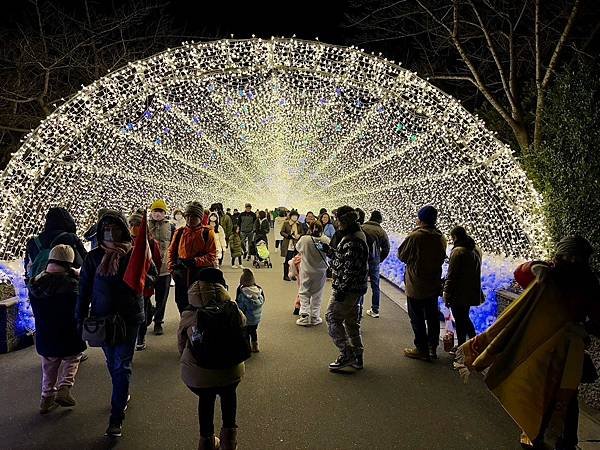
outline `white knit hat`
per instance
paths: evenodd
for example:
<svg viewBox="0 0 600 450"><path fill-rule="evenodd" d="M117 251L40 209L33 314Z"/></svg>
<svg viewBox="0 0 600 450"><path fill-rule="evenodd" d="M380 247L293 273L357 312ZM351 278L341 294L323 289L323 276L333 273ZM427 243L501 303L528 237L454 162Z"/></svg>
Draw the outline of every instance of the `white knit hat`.
<svg viewBox="0 0 600 450"><path fill-rule="evenodd" d="M73 249L70 245L59 244L52 248L49 254L48 261L52 261L63 262L71 264L75 261L75 254Z"/></svg>

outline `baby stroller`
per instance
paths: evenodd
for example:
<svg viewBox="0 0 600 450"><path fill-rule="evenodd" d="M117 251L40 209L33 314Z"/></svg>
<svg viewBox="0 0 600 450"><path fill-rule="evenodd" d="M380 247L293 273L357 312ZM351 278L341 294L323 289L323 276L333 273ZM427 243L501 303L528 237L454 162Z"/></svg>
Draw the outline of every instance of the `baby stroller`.
<svg viewBox="0 0 600 450"><path fill-rule="evenodd" d="M270 254L266 240L261 240L255 243L256 251L254 257L253 266L257 269L261 267L261 263L265 267L272 268L272 264L270 258Z"/></svg>

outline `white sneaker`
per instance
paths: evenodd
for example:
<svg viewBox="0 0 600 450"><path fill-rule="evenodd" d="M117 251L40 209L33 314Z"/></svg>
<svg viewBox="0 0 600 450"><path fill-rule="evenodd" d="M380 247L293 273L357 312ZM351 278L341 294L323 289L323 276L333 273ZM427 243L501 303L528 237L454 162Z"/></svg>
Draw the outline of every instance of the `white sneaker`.
<svg viewBox="0 0 600 450"><path fill-rule="evenodd" d="M315 325L313 326L319 325L323 323L323 319L320 317L311 317L311 325Z"/></svg>
<svg viewBox="0 0 600 450"><path fill-rule="evenodd" d="M232 265L233 270L234 269L237 269L238 267L238 265Z"/></svg>
<svg viewBox="0 0 600 450"><path fill-rule="evenodd" d="M302 326L311 326L311 323L310 316L306 314L304 315L302 315L296 322L297 325Z"/></svg>
<svg viewBox="0 0 600 450"><path fill-rule="evenodd" d="M368 309L366 313L369 317L370 316L374 318L378 318L380 317L378 312L374 312L372 309Z"/></svg>

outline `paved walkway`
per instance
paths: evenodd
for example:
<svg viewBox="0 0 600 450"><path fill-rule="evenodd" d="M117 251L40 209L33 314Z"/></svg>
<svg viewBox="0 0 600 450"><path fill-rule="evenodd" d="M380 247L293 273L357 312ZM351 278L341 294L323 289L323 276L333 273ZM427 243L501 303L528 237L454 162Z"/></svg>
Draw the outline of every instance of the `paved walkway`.
<svg viewBox="0 0 600 450"><path fill-rule="evenodd" d="M393 302L383 298L381 319L364 318L363 329L365 344L365 370L347 375L329 373L326 365L338 355L327 334L326 324L308 329L296 326L291 315L295 284L281 280L281 259L275 255L273 269L255 270L257 281L265 288L267 299L259 332L261 352L248 360L246 376L239 387L239 448L244 450L293 449L410 449L505 450L518 449L518 429L477 379L465 386L452 370L447 356L432 364L405 359L401 350L411 342L411 329L405 312ZM159 337L149 334L147 351L137 353L134 362L132 398L124 427L124 436L114 445L103 436L109 412L110 383L101 350L89 349L89 360L82 364L74 392L79 404L74 409L57 409L45 417L38 414L40 367L36 352L31 348L0 357L0 449L195 449L197 440L196 398L180 381L175 336L177 313L171 294L165 335ZM240 271L224 267L230 290L235 292Z"/></svg>

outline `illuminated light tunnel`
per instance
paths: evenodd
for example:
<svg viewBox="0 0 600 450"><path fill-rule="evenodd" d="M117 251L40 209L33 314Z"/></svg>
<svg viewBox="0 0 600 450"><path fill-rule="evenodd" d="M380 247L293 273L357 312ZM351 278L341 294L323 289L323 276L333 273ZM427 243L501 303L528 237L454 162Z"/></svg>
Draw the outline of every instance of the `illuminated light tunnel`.
<svg viewBox="0 0 600 450"><path fill-rule="evenodd" d="M130 64L83 88L32 131L0 177L0 261L21 257L26 239L41 229L47 209L56 204L70 210L82 230L94 220L98 208L108 206L130 211L160 196L176 207L195 198L207 205L214 202L238 208L248 201L257 207L289 206L305 211L325 207L331 209L344 204L382 212L386 229L404 234L413 227L419 206L432 203L440 210L439 227L445 234L455 225L464 225L486 252L513 257L540 256L547 238L541 211L541 199L511 153L510 148L495 138L482 121L463 108L458 101L397 64L355 49L293 39L274 38L190 43Z"/></svg>

